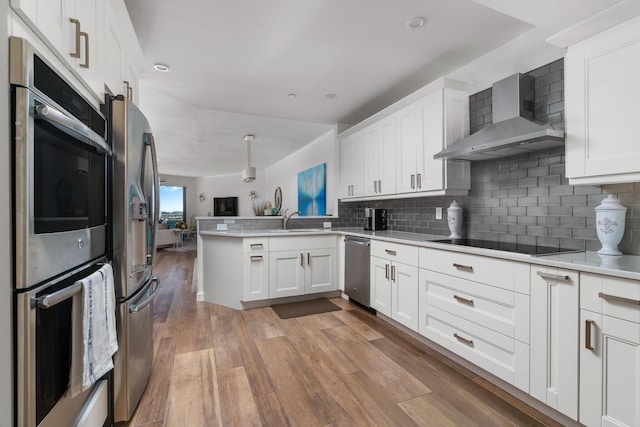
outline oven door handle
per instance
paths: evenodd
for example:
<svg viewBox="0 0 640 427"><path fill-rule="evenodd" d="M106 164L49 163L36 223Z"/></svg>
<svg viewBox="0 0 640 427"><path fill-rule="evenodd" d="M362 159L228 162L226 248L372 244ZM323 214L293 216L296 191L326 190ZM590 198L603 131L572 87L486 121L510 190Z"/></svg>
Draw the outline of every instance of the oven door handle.
<svg viewBox="0 0 640 427"><path fill-rule="evenodd" d="M69 117L51 106L36 102L35 111L35 117L41 119L48 121L59 129L68 134L75 137L79 137L90 145L96 148L100 151L112 156L112 151L103 138L83 123L76 119Z"/></svg>
<svg viewBox="0 0 640 427"><path fill-rule="evenodd" d="M138 304L131 305L129 309L129 313L138 313L153 301L158 293L160 289L160 281L158 277L155 276L150 279L151 282L156 282L156 286L151 294L141 302Z"/></svg>
<svg viewBox="0 0 640 427"><path fill-rule="evenodd" d="M82 290L82 283L77 282L72 285L56 292L32 299L40 309L47 309L52 307L71 297Z"/></svg>

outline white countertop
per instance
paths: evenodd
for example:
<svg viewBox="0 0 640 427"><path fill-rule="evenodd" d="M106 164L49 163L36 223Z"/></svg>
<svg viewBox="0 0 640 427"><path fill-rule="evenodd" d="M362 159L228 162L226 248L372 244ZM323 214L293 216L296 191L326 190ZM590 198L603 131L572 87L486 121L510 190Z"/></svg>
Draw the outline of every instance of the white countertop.
<svg viewBox="0 0 640 427"><path fill-rule="evenodd" d="M426 247L442 250L480 255L553 267L607 275L636 280L640 280L640 256L631 255L615 256L600 255L592 251L554 255L540 256L534 256L503 251L446 244L432 241L446 239L448 236L404 232L387 230L381 231L367 231L357 227L337 228L322 230L318 229L286 230L245 230L223 231L200 231L200 236L237 237L271 237L333 234L366 237L376 240Z"/></svg>

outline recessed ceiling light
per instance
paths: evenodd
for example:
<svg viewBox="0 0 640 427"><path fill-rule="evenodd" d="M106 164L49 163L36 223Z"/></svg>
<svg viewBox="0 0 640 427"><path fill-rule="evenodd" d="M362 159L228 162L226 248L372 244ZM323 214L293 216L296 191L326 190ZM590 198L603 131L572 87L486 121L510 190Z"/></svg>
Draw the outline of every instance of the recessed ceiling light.
<svg viewBox="0 0 640 427"><path fill-rule="evenodd" d="M287 96L292 99L296 98L297 95L294 93L289 93Z"/></svg>
<svg viewBox="0 0 640 427"><path fill-rule="evenodd" d="M410 19L406 22L406 26L411 29L418 29L422 27L423 27L426 22L426 19L422 17L415 17Z"/></svg>
<svg viewBox="0 0 640 427"><path fill-rule="evenodd" d="M324 96L328 99L333 99L337 98L337 94L331 93L329 93Z"/></svg>
<svg viewBox="0 0 640 427"><path fill-rule="evenodd" d="M157 63L153 65L154 69L161 72L168 72L170 69L171 68L167 65L159 63Z"/></svg>

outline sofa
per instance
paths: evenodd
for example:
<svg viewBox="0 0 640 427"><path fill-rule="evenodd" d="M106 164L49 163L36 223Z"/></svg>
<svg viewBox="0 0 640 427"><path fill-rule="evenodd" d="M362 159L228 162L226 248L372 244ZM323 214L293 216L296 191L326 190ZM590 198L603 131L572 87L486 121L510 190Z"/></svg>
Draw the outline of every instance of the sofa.
<svg viewBox="0 0 640 427"><path fill-rule="evenodd" d="M157 231L156 236L156 245L159 249L161 247L174 246L176 243L179 235L175 234L178 233L172 230L174 229L164 228L159 228L163 225L159 225L156 230Z"/></svg>

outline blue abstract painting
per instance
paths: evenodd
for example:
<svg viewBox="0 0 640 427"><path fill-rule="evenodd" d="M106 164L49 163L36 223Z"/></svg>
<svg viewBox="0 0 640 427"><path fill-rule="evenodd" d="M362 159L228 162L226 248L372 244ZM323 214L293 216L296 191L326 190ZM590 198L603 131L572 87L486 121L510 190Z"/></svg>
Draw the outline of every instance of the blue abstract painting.
<svg viewBox="0 0 640 427"><path fill-rule="evenodd" d="M326 215L326 162L298 173L298 210L301 211L301 216L322 216Z"/></svg>

